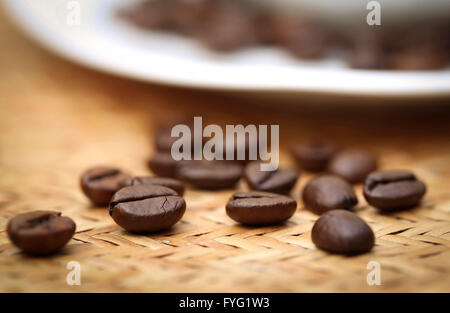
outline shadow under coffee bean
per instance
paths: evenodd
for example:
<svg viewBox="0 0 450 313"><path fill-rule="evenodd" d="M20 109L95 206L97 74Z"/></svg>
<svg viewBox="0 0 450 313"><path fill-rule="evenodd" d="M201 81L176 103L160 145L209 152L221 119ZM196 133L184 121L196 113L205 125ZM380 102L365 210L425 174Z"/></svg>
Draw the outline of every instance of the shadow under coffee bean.
<svg viewBox="0 0 450 313"><path fill-rule="evenodd" d="M81 181L81 187L85 195L97 206L107 206L115 192L124 187L129 185L131 178L131 176L116 168L99 166L89 169L82 174Z"/></svg>
<svg viewBox="0 0 450 313"><path fill-rule="evenodd" d="M25 252L32 255L47 255L53 253L65 245L72 237L75 231L76 227L75 223L69 217L61 216L61 212L49 211L34 211L14 216L8 223L7 228L7 232L10 239L14 244Z"/></svg>
<svg viewBox="0 0 450 313"><path fill-rule="evenodd" d="M163 186L142 184L123 188L116 193L113 197L110 204L110 214L116 223L128 231L132 232L141 233L155 232L166 229L178 222L185 213L186 205L184 199L179 196L177 192L169 188Z"/></svg>
<svg viewBox="0 0 450 313"><path fill-rule="evenodd" d="M339 209L349 210L358 204L358 200L352 186L346 180L334 175L319 175L309 181L303 190L302 196L305 208L319 215L327 211Z"/></svg>
<svg viewBox="0 0 450 313"><path fill-rule="evenodd" d="M416 205L420 202L426 191L426 187L424 183L416 178L416 177L412 172L406 171L378 171L370 174L365 181L363 194L369 204L383 211L390 211L403 209L412 207Z"/></svg>
<svg viewBox="0 0 450 313"><path fill-rule="evenodd" d="M234 194L229 200L226 206L226 212L229 217L240 223L248 225L267 225L280 223L290 218L296 212L297 202L293 199L282 195L271 193L255 191L250 192L239 192Z"/></svg>
<svg viewBox="0 0 450 313"><path fill-rule="evenodd" d="M375 242L375 237L373 231L366 222L353 213L345 210L332 210L322 215L315 223L312 229L311 236L312 240L317 247L332 253L349 254L349 255L363 253L371 250Z"/></svg>

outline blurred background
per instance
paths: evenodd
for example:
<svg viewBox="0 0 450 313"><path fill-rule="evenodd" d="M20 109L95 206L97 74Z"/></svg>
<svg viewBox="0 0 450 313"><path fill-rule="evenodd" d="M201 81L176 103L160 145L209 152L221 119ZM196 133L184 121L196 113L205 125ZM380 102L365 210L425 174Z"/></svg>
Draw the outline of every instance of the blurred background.
<svg viewBox="0 0 450 313"><path fill-rule="evenodd" d="M99 121L116 111L122 119L137 111L149 129L179 116L201 116L217 123L232 123L279 124L284 143L314 136L345 141L359 137L362 142L378 146L377 139L385 145L394 140L421 140L426 144L438 136L447 137L450 87L449 52L448 1L430 0L425 9L420 1L379 2L382 25L369 26L366 22L367 2L355 0L337 4L332 1L264 1L260 4L254 1L188 0L121 1L117 0L79 1L52 0L42 4L26 0L12 1L4 0L2 12L2 110L20 110L29 100L33 105L22 112L29 115L31 109L43 114L57 115L56 108L66 120L76 116L64 113L73 106L77 111L97 109Z"/></svg>

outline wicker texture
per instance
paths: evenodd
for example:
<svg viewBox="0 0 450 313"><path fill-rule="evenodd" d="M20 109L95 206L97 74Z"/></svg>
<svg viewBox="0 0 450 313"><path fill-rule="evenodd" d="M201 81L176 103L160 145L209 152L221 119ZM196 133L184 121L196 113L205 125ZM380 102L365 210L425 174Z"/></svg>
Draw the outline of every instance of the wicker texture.
<svg viewBox="0 0 450 313"><path fill-rule="evenodd" d="M317 216L304 210L299 199L300 191L310 177L303 173L292 195L299 201L298 211L286 224L271 227L253 228L240 226L225 215L224 205L233 191L207 192L189 189L186 194L187 211L181 222L168 231L152 235L140 236L125 232L113 222L105 208L92 208L78 187L79 174L87 167L98 164L110 164L120 166L137 175L149 174L144 162L151 153L151 123L177 111L202 112L212 120L224 123L238 116L241 122L253 114L254 104L232 105L227 99L213 95L146 85L111 77L74 66L45 53L20 36L10 25L3 20L0 25L2 40L18 53L0 52L2 73L0 79L0 291L59 291L68 292L127 291L194 292L244 291L267 292L333 291L450 291L450 130L447 110L414 119L398 114L400 121L393 123L385 114L373 122L371 112L356 116L320 114L306 112L293 114L290 108L260 109L256 117L263 123L268 115L279 125L286 142L296 137L306 138L318 132L340 144L373 148L380 156L382 168L410 168L427 183L428 191L422 204L413 210L384 215L366 205L358 185L358 215L367 221L376 233L376 245L372 252L354 257L332 255L316 249L310 238L310 231ZM16 214L38 209L55 209L74 219L77 224L76 235L61 252L49 258L30 258L9 243L5 230L8 220ZM82 266L81 286L66 285L66 263L77 260ZM366 282L368 261L378 261L381 265L381 286L369 286ZM283 149L282 164L289 164L290 160ZM239 190L246 190L242 182Z"/></svg>

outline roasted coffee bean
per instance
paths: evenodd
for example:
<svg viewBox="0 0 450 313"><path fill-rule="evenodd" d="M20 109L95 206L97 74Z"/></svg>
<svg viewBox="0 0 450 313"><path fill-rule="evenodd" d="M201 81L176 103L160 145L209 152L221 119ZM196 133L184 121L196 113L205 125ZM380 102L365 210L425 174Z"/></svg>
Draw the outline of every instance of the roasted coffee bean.
<svg viewBox="0 0 450 313"><path fill-rule="evenodd" d="M100 167L102 166L92 168L84 172L81 178L81 187L85 195L97 206L107 206L115 192L124 187L129 185L131 178L129 175L116 168L106 167Z"/></svg>
<svg viewBox="0 0 450 313"><path fill-rule="evenodd" d="M49 255L65 245L72 237L77 227L71 218L62 216L60 212L48 211L33 211L16 216L10 220L7 226L7 232L10 239L14 244L28 254L37 255Z"/></svg>
<svg viewBox="0 0 450 313"><path fill-rule="evenodd" d="M367 252L371 250L375 241L375 237L373 231L366 222L353 213L345 210L335 210L324 213L314 224L311 235L312 240L317 247L332 253L346 254L350 255Z"/></svg>
<svg viewBox="0 0 450 313"><path fill-rule="evenodd" d="M329 172L338 175L345 179L352 184L359 183L363 182L367 175L371 172L376 170L378 165L376 157L372 154L368 152L360 150L353 149L349 149L337 153L331 160L328 167Z"/></svg>
<svg viewBox="0 0 450 313"><path fill-rule="evenodd" d="M294 16L283 14L275 14L267 19L268 25L264 30L265 37L265 42L274 43L285 48L295 56L300 58L313 59L321 57L325 52L329 45L329 38L328 33L321 25L313 23L307 22Z"/></svg>
<svg viewBox="0 0 450 313"><path fill-rule="evenodd" d="M306 59L315 59L320 58L324 55L328 48L329 42L328 37L326 32L323 28L316 24L305 24L298 28L292 30L287 41L284 44L284 46L290 53L299 58Z"/></svg>
<svg viewBox="0 0 450 313"><path fill-rule="evenodd" d="M110 214L116 223L125 229L130 232L143 233L159 231L170 227L179 221L185 212L186 206L184 199L179 196L176 191L164 186L140 184L123 188L116 193L113 197L110 204Z"/></svg>
<svg viewBox="0 0 450 313"><path fill-rule="evenodd" d="M244 176L250 188L250 189L254 190L270 192L283 194L287 194L291 191L295 184L299 176L298 172L294 170L290 169L283 168L279 168L273 171L262 171L260 168L261 162L252 162L247 165L245 169L245 174Z"/></svg>
<svg viewBox="0 0 450 313"><path fill-rule="evenodd" d="M229 200L226 206L227 215L234 220L243 224L252 225L264 225L280 223L290 218L295 213L297 204L296 201L286 196L277 194L257 191L250 192L239 192L234 194Z"/></svg>
<svg viewBox="0 0 450 313"><path fill-rule="evenodd" d="M385 34L381 32L376 31L376 32L360 35L356 38L355 38L349 53L350 58L349 63L352 68L359 69L370 69L374 70L385 69L388 67L388 59L385 50Z"/></svg>
<svg viewBox="0 0 450 313"><path fill-rule="evenodd" d="M155 185L164 186L174 190L179 194L177 195L183 196L185 189L185 188L184 184L180 181L175 179L163 177L158 177L142 176L140 177L136 177L131 180L131 185L137 185L144 184Z"/></svg>
<svg viewBox="0 0 450 313"><path fill-rule="evenodd" d="M291 149L291 153L298 165L303 169L313 172L319 172L325 170L327 166L329 161L336 151L336 147L320 143L310 143L306 144L297 144Z"/></svg>
<svg viewBox="0 0 450 313"><path fill-rule="evenodd" d="M445 51L437 47L412 47L398 52L392 55L391 60L391 68L398 70L437 70L445 68L447 66L449 59Z"/></svg>
<svg viewBox="0 0 450 313"><path fill-rule="evenodd" d="M163 152L171 152L172 144L180 138L176 137L172 137L171 134L171 129L169 128L160 128L155 134L154 141L155 147L158 151Z"/></svg>
<svg viewBox="0 0 450 313"><path fill-rule="evenodd" d="M211 49L219 51L230 51L257 43L259 39L256 19L254 13L239 1L219 1L215 0L210 6L208 13L201 22L196 38L200 40L204 44Z"/></svg>
<svg viewBox="0 0 450 313"><path fill-rule="evenodd" d="M211 190L220 189L226 189L233 188L239 181L242 175L242 166L236 163L221 161L205 161L203 162L197 162L181 166L177 172L177 178L186 183L200 189L207 189Z"/></svg>
<svg viewBox="0 0 450 313"><path fill-rule="evenodd" d="M141 2L129 8L122 9L119 13L121 17L130 21L136 25L143 28L150 29L165 30L169 30L174 28L172 14L172 10L174 5L174 1L170 0L157 0L155 1L147 1Z"/></svg>
<svg viewBox="0 0 450 313"><path fill-rule="evenodd" d="M163 126L159 127L154 136L154 144L157 151L162 152L171 152L172 147L173 143L179 139L179 137L172 137L172 127L179 125L183 125L187 126L191 130L191 134L194 134L193 124L191 121L179 118ZM195 151L194 150L194 136L191 136L191 152Z"/></svg>
<svg viewBox="0 0 450 313"><path fill-rule="evenodd" d="M368 28L363 31L342 30L314 20L305 20L306 16L299 16L290 12L282 12L278 10L270 10L266 6L254 5L250 1L228 0L147 0L122 10L120 16L141 28L174 32L197 39L212 49L220 51L233 51L243 47L260 44L268 44L282 47L297 57L307 59L321 58L337 47L347 53L351 67L361 69L431 70L444 68L449 61L450 40L448 23L441 21L425 21L418 26L410 25L386 25L381 28Z"/></svg>
<svg viewBox="0 0 450 313"><path fill-rule="evenodd" d="M365 181L364 188L364 196L369 204L383 211L388 211L409 208L418 204L426 192L426 187L424 183L416 178L414 174L408 171L378 171L368 175Z"/></svg>
<svg viewBox="0 0 450 313"><path fill-rule="evenodd" d="M195 161L186 160L182 160L178 161L174 160L171 153L158 152L151 157L148 162L148 165L150 169L155 175L163 177L168 177L172 178L176 177L176 174L179 167L195 162Z"/></svg>
<svg viewBox="0 0 450 313"><path fill-rule="evenodd" d="M351 185L346 181L338 176L330 175L320 175L310 180L302 191L302 196L305 208L319 215L331 210L342 209L349 210L353 208L358 202L356 195Z"/></svg>
<svg viewBox="0 0 450 313"><path fill-rule="evenodd" d="M201 25L201 21L209 14L211 5L211 1L207 0L179 0L175 2L171 11L172 21L175 30L187 36L191 36L197 34Z"/></svg>

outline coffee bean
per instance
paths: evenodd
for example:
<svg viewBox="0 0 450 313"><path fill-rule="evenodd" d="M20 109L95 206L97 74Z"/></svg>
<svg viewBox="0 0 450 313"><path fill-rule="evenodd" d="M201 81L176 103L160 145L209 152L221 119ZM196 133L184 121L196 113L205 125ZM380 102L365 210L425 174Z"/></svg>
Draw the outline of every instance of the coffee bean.
<svg viewBox="0 0 450 313"><path fill-rule="evenodd" d="M107 206L115 192L124 187L129 185L131 178L129 175L116 168L106 167L100 167L102 166L92 168L84 172L81 178L81 187L85 195L97 206Z"/></svg>
<svg viewBox="0 0 450 313"><path fill-rule="evenodd" d="M65 245L72 237L75 231L76 226L72 219L68 217L63 217L60 212L48 211L33 211L16 216L10 220L7 226L7 231L10 241L25 252L34 255L49 255Z"/></svg>
<svg viewBox="0 0 450 313"><path fill-rule="evenodd" d="M305 21L294 16L286 14L281 14L274 14L267 19L268 26L263 29L265 36L265 42L273 43L283 47L293 54L296 57L308 59L314 59L323 56L329 44L329 38L328 33L321 25Z"/></svg>
<svg viewBox="0 0 450 313"><path fill-rule="evenodd" d="M351 185L340 177L332 175L320 175L310 180L302 191L302 196L305 208L319 215L331 210L342 209L349 210L353 208L358 202L356 195Z"/></svg>
<svg viewBox="0 0 450 313"><path fill-rule="evenodd" d="M296 201L286 196L277 194L257 191L250 192L239 192L234 194L229 200L226 206L227 215L234 220L243 224L252 225L264 225L280 223L290 218L295 213L297 204Z"/></svg>
<svg viewBox="0 0 450 313"><path fill-rule="evenodd" d="M200 24L196 37L203 43L211 49L219 51L230 51L257 43L259 39L257 25L255 14L239 1L219 1L215 0L210 6L208 12L204 17Z"/></svg>
<svg viewBox="0 0 450 313"><path fill-rule="evenodd" d="M336 151L336 147L320 143L309 143L307 144L297 144L291 149L291 153L294 158L299 166L303 169L313 172L319 172L325 170L327 166L329 161Z"/></svg>
<svg viewBox="0 0 450 313"><path fill-rule="evenodd" d="M385 49L386 33L381 31L367 32L369 33L359 34L354 40L349 54L350 58L349 63L352 68L361 69L370 69L374 70L385 69L388 67L388 60Z"/></svg>
<svg viewBox="0 0 450 313"><path fill-rule="evenodd" d="M141 2L129 8L123 9L119 12L122 17L129 20L136 25L140 27L148 29L167 30L173 29L172 9L174 1L170 0L158 0L154 1L147 1Z"/></svg>
<svg viewBox="0 0 450 313"><path fill-rule="evenodd" d="M203 162L197 162L181 166L177 172L178 179L197 188L213 190L218 189L226 189L233 188L239 181L242 175L242 167L237 163L221 161L205 161Z"/></svg>
<svg viewBox="0 0 450 313"><path fill-rule="evenodd" d="M155 185L164 186L174 190L179 194L177 195L183 196L185 190L185 186L184 185L181 181L174 179L170 178L160 177L140 176L142 177L136 177L132 179L131 184L132 185L137 185L144 184Z"/></svg>
<svg viewBox="0 0 450 313"><path fill-rule="evenodd" d="M391 65L393 69L402 70L437 70L445 68L447 66L449 59L444 50L437 47L427 47L423 46L421 47L417 47L405 49L398 52L394 54L391 58Z"/></svg>
<svg viewBox="0 0 450 313"><path fill-rule="evenodd" d="M388 211L409 208L418 204L426 192L426 187L424 183L416 178L414 174L408 171L377 171L379 172L374 172L367 176L364 186L364 196L369 204L383 211Z"/></svg>
<svg viewBox="0 0 450 313"><path fill-rule="evenodd" d="M148 162L148 165L151 171L157 176L175 178L178 168L184 165L189 164L196 161L182 160L178 161L174 160L171 154L172 153L158 152L151 157Z"/></svg>
<svg viewBox="0 0 450 313"><path fill-rule="evenodd" d="M174 122L168 125L161 127L155 132L154 139L154 144L157 151L162 152L171 152L172 146L175 141L179 140L179 137L172 137L172 127L179 125L184 125L190 128L192 134L194 133L193 122L180 119L178 122ZM194 150L194 136L191 136L191 154Z"/></svg>
<svg viewBox="0 0 450 313"><path fill-rule="evenodd" d="M306 59L315 59L320 58L324 55L327 50L329 45L329 41L327 33L323 28L316 24L305 24L300 26L297 28L293 28L287 35L287 39L284 43L284 46L290 53L299 58Z"/></svg>
<svg viewBox="0 0 450 313"><path fill-rule="evenodd" d="M254 5L249 1L227 0L147 0L125 9L119 14L125 19L141 28L175 32L201 41L209 48L220 51L232 51L252 45L265 44L281 47L297 57L305 59L323 58L326 54L339 48L345 52L351 67L361 69L435 70L445 68L449 61L448 53L450 45L448 23L441 21L432 21L415 26L411 24L406 27L395 25L386 25L381 28L369 28L365 30L342 30L317 20L308 20L306 16L299 17L291 12L283 12L259 5Z"/></svg>
<svg viewBox="0 0 450 313"><path fill-rule="evenodd" d="M198 0L194 1L188 0L179 0L175 2L171 11L171 15L174 27L174 29L184 35L189 36L197 33L200 26L200 21L202 21L209 12L209 5L210 1L206 0Z"/></svg>
<svg viewBox="0 0 450 313"><path fill-rule="evenodd" d="M291 191L295 184L299 176L298 172L294 170L285 168L279 168L273 171L262 171L260 168L260 162L250 162L246 167L244 176L250 188L250 189L254 190L270 192L282 194L287 194Z"/></svg>
<svg viewBox="0 0 450 313"><path fill-rule="evenodd" d="M375 241L375 237L373 231L366 222L353 213L345 210L334 210L325 213L316 221L312 229L311 237L315 245L319 248L333 253L346 254L350 255L354 254L363 253L371 250Z"/></svg>
<svg viewBox="0 0 450 313"><path fill-rule="evenodd" d="M178 195L176 191L163 186L142 184L123 188L113 195L110 205L110 214L116 223L125 229L130 232L142 233L159 231L170 227L179 221L185 212L186 204L183 198Z"/></svg>
<svg viewBox="0 0 450 313"><path fill-rule="evenodd" d="M171 152L172 144L180 138L176 137L172 137L171 134L171 129L169 128L162 128L155 133L154 141L155 147L158 151L163 152Z"/></svg>
<svg viewBox="0 0 450 313"><path fill-rule="evenodd" d="M337 153L331 160L328 167L329 172L338 175L345 179L352 184L359 183L363 182L367 175L371 172L376 170L378 165L376 157L372 154L368 152L360 150L353 149L349 149Z"/></svg>

